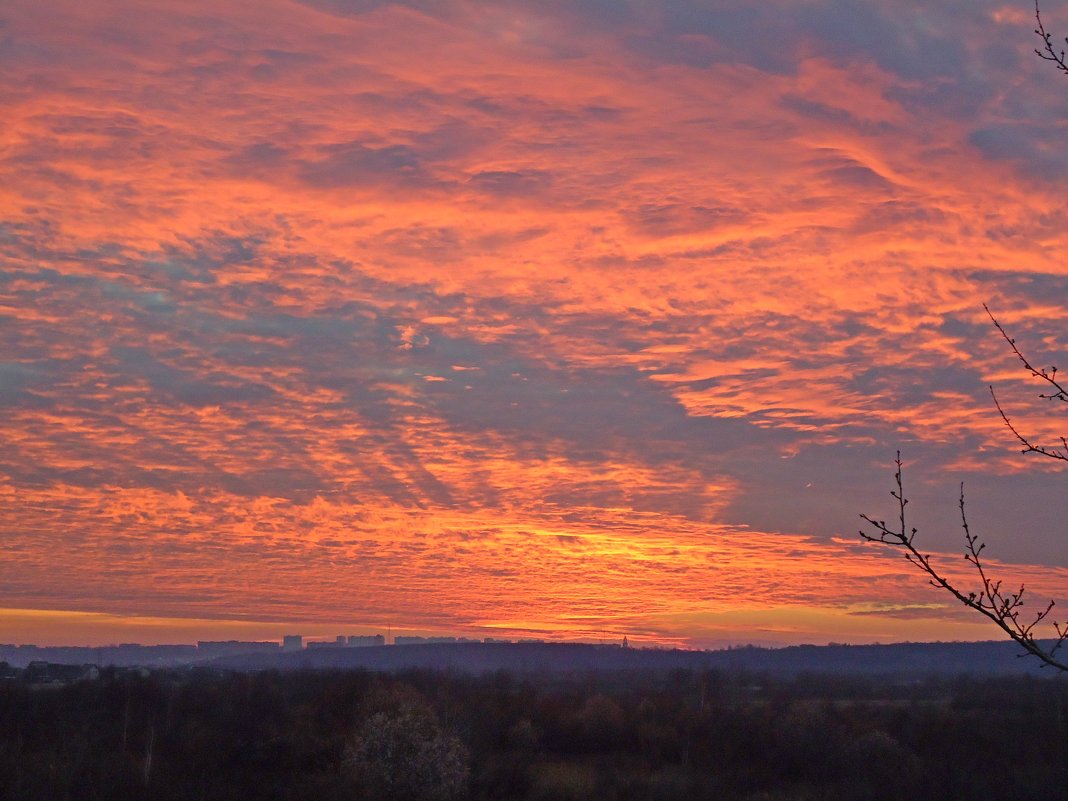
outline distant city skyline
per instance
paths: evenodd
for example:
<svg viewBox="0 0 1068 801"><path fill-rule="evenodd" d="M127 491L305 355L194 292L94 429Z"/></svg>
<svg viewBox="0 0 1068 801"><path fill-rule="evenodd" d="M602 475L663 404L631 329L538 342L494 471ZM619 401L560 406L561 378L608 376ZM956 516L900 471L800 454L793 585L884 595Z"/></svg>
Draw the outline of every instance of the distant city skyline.
<svg viewBox="0 0 1068 801"><path fill-rule="evenodd" d="M388 625L377 628L365 625L336 623L231 621L227 620L132 618L95 613L0 610L0 625L8 634L0 642L36 644L48 647L104 647L125 643L149 645L194 645L199 641L275 641L282 643L285 636L299 634L304 644L310 641L334 642L338 636L371 636L378 634L391 640L398 636L440 637L446 636L517 641L522 639L567 642L599 642L627 637L638 647L645 645L702 649L747 645L827 644L841 642L862 642L923 641L923 629L901 629L900 636L836 637L830 634L820 637L801 636L784 637L783 633L764 629L757 622L749 631L738 629L737 636L705 639L699 643L686 638L669 639L645 636L631 631L557 632L482 630L438 630ZM990 638L989 628L961 615L957 629L948 636L927 638L951 641L981 641ZM70 634L72 617L76 620L75 635Z"/></svg>

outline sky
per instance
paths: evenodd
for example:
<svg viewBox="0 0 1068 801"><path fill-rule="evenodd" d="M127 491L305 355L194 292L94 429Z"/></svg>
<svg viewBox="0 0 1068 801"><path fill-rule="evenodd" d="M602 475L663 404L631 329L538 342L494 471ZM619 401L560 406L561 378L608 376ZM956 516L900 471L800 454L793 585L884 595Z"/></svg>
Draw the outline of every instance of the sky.
<svg viewBox="0 0 1068 801"><path fill-rule="evenodd" d="M0 641L87 644L378 632L595 640L683 646L996 638L997 633L931 587L894 552L860 541L860 512L891 518L894 453L903 452L911 524L940 567L967 586L957 502L960 486L995 573L1038 599L1068 597L1068 476L1051 461L1024 455L994 409L988 385L1027 436L1051 444L1068 429L1063 411L1043 400L985 314L985 302L1035 364L1054 365L1068 350L1068 78L1035 56L1034 9L1026 1L672 0L410 0L259 0L255 2L5 0L0 13ZM1048 29L1068 34L1068 5L1042 9Z"/></svg>

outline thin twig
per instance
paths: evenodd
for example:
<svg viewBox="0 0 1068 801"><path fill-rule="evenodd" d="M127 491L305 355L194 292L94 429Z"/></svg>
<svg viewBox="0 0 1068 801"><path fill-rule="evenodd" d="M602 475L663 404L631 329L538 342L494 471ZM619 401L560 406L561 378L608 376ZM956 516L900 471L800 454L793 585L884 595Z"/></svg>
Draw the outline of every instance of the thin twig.
<svg viewBox="0 0 1068 801"><path fill-rule="evenodd" d="M1052 42L1052 35L1046 31L1041 17L1038 0L1035 1L1035 13L1037 24L1035 32L1043 41L1042 49L1036 49L1034 51L1041 59L1055 63L1056 68L1063 72L1068 74L1068 64L1064 50L1057 51ZM1068 43L1068 37L1064 40Z"/></svg>
<svg viewBox="0 0 1068 801"><path fill-rule="evenodd" d="M999 322L993 315L987 305L982 305L995 327L1024 367L1032 376L1046 383L1050 388L1049 393L1039 393L1041 399L1068 403L1068 389L1057 380L1057 369L1054 365L1049 370L1034 367L1019 349L1014 338L1010 337ZM1034 453L1061 461L1068 461L1068 438L1061 437L1061 446L1049 447L1035 444L1018 430L1002 407L992 385L988 387L998 412L1004 422L1011 432L1024 447L1023 453Z"/></svg>
<svg viewBox="0 0 1068 801"><path fill-rule="evenodd" d="M1068 622L1061 624L1055 621L1050 621L1057 635L1052 646L1045 648L1035 637L1036 627L1048 619L1055 605L1052 600L1031 620L1021 619L1021 610L1024 605L1025 587L1021 584L1017 592L1002 591L1002 581L991 579L981 555L986 546L971 530L966 516L963 483L959 498L959 505L966 546L964 557L976 570L979 580L978 590L965 593L939 572L931 562L930 555L920 552L914 545L917 529L908 527L906 516L908 500L904 494L902 460L898 451L895 461L895 477L896 489L890 493L898 502L898 529L889 528L883 520L878 520L865 514L859 516L874 528L874 533L860 529L859 534L864 540L904 549L906 560L927 574L931 585L948 592L963 604L988 618L1028 653L1036 657L1044 664L1068 672L1068 662L1061 661L1055 656L1068 637Z"/></svg>

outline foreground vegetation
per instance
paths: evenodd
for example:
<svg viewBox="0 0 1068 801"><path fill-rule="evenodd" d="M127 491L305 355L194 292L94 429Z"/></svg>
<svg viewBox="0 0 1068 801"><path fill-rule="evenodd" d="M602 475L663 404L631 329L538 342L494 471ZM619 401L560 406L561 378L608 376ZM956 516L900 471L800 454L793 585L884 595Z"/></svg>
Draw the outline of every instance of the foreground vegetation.
<svg viewBox="0 0 1068 801"><path fill-rule="evenodd" d="M6 799L211 800L268 799L569 799L718 799L1009 799L1050 798L1051 789L1068 786L1068 684L1061 679L935 679L919 682L861 679L777 679L704 672L530 678L500 674L478 677L422 672L392 676L366 673L220 674L206 672L104 673L98 679L57 687L36 687L10 679L0 684L0 797Z"/></svg>

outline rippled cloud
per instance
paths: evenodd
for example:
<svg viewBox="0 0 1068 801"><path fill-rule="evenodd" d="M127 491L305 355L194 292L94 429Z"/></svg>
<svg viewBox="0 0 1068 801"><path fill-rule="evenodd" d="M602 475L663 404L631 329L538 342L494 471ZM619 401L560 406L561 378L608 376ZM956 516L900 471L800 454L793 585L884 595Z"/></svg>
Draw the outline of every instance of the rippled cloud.
<svg viewBox="0 0 1068 801"><path fill-rule="evenodd" d="M1034 56L1029 7L996 2L752 4L663 0L652 3L270 1L245 8L194 2L96 5L15 0L0 11L0 100L8 125L0 152L0 529L0 606L162 618L336 621L440 631L507 631L583 637L607 629L658 642L908 638L907 620L926 636L973 635L904 565L853 542L858 513L884 505L894 451L905 451L919 521L933 551L958 549L954 500L961 479L1005 569L1050 595L1063 594L1063 474L1021 459L989 400L989 384L1036 437L1053 438L1064 425L1029 385L981 308L986 301L1038 363L1063 353L1068 285L1061 141L1068 98L1056 75ZM1053 10L1049 27L1068 30L1068 18Z"/></svg>

